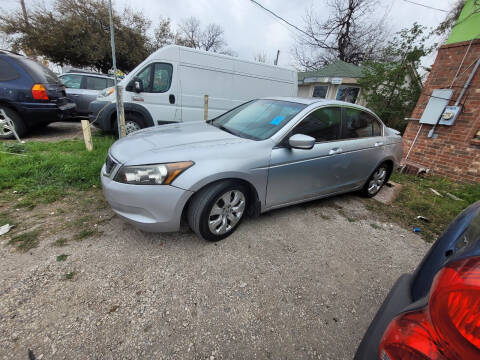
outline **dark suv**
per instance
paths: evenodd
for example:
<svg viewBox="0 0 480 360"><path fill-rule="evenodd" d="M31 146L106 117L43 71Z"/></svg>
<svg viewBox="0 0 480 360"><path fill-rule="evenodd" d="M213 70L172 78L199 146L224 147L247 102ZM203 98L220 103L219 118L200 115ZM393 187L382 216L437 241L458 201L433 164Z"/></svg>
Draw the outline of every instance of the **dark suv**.
<svg viewBox="0 0 480 360"><path fill-rule="evenodd" d="M0 49L0 109L13 121L16 131L20 137L26 134L29 128L44 126L52 122L59 121L68 116L75 110L75 103L66 97L65 87L51 70L35 61L24 56ZM13 137L13 132L1 125L5 123L0 110L0 139L8 139Z"/></svg>

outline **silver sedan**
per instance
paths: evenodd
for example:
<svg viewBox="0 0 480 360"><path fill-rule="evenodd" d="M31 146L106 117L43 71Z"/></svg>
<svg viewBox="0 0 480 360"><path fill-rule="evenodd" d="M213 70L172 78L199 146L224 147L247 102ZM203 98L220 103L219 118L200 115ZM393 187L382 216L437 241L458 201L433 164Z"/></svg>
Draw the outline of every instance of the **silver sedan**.
<svg viewBox="0 0 480 360"><path fill-rule="evenodd" d="M343 193L357 191L368 197L376 195L400 160L402 153L402 139L396 131L385 126L372 111L357 105L336 101L296 98L269 98L247 102L210 121L173 124L144 129L113 143L101 172L104 195L116 213L127 221L146 231L163 232L177 231L184 216L193 231L205 240L216 241L231 235L246 215L257 216L272 209Z"/></svg>

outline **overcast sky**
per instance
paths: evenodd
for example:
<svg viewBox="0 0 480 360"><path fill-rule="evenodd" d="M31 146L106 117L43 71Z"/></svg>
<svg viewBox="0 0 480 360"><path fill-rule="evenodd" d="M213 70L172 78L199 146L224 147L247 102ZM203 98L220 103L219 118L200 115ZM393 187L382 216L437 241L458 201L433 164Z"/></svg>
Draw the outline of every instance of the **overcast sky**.
<svg viewBox="0 0 480 360"><path fill-rule="evenodd" d="M291 50L295 42L295 35L296 31L281 22L248 0L114 0L114 6L118 9L128 7L140 10L155 24L161 16L170 18L174 24L187 17L194 16L200 19L203 25L213 22L221 25L225 31L225 38L230 48L238 54L240 58L253 59L254 54L260 52L266 52L268 62L273 62L277 49L280 50L279 65L290 67L294 65ZM381 16L386 13L389 25L393 32L409 26L416 22L429 27L435 26L444 19L445 13L409 3L404 0L381 0L378 12L371 16ZM311 9L320 16L327 14L326 0L256 0L260 3L299 27L303 27L303 19L306 12ZM426 5L447 10L451 8L455 0L413 0ZM9 9L19 8L19 0L0 0L3 6ZM38 0L25 0L27 8L39 2ZM49 3L53 0L43 0ZM433 56L430 63L434 61Z"/></svg>

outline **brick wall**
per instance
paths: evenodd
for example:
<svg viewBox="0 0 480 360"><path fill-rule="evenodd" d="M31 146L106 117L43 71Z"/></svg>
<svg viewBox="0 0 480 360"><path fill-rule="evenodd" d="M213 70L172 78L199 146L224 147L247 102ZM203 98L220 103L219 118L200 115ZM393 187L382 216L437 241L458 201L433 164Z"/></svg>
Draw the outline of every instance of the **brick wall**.
<svg viewBox="0 0 480 360"><path fill-rule="evenodd" d="M464 106L462 112L453 126L437 126L435 131L439 137L435 139L426 137L433 125L424 124L406 162L405 158L420 126L418 121L411 120L408 125L403 136L404 142L404 156L403 163L417 167L429 168L432 174L446 177L458 182L469 183L480 182L480 139L474 139L475 135L480 129L480 68L473 78L470 86L461 101ZM436 59L421 95L410 118L420 119L434 89L448 88L451 83L464 56L470 42L463 42L442 46L439 50ZM480 57L480 40L474 40L460 70L460 74L471 64ZM454 104L464 84L473 68L473 64L465 73L456 80L453 87L454 91L450 105Z"/></svg>

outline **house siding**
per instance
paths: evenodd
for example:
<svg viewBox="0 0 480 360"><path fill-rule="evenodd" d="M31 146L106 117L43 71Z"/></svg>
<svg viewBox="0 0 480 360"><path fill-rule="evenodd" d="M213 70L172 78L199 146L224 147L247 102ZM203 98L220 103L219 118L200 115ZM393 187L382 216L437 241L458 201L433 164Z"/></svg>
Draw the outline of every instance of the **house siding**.
<svg viewBox="0 0 480 360"><path fill-rule="evenodd" d="M424 124L419 132L416 142L412 145L420 126L419 121L411 120L408 125L403 136L404 142L404 164L416 167L428 168L433 174L445 177L458 182L467 183L475 183L480 182L480 141L473 138L480 128L480 71L477 71L470 85L461 102L464 106L462 112L456 120L453 126L438 125L434 131L439 136L435 139L426 137L432 126ZM444 45L439 49L436 59L411 118L420 119L434 89L449 88L453 79L470 43L470 41ZM459 73L463 74L455 81L453 88L455 92L449 105L453 105L474 66L465 69L480 57L480 40L473 41ZM408 159L405 157L412 146Z"/></svg>

